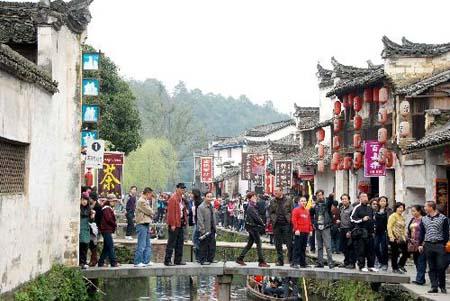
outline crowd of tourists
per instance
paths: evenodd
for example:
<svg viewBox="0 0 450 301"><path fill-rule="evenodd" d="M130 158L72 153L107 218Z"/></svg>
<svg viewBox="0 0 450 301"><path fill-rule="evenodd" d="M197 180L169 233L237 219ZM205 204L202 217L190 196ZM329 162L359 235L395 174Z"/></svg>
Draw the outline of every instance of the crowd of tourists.
<svg viewBox="0 0 450 301"><path fill-rule="evenodd" d="M137 244L134 260L135 267L145 267L151 265L151 223L165 221L169 230L164 261L165 266L183 265L183 245L187 239L188 227L192 227L192 241L196 261L204 266L215 262L216 236L217 226L247 232L249 241L236 260L239 265L246 265L244 259L254 243L257 249L259 267L269 267L264 258L261 236L267 234L271 235L277 252L276 266L283 266L287 261L293 269L307 267L306 256L307 245L311 253L317 251L317 268L324 268L325 262L330 269L334 269L333 253L341 253L345 256L341 267L368 272L388 271L389 259L393 273L403 274L407 272L405 265L409 256L413 259L416 269L415 285L424 285L427 265L431 284L430 293L446 292L445 279L450 256L449 239L449 219L438 209L434 201L427 201L424 206L414 205L410 209L411 218L406 219L405 204L398 202L391 204L386 196L369 199L367 193L361 192L356 201L352 203L348 194L343 194L337 201L332 193L326 198L323 190L319 190L311 197L307 196L287 197L281 187L275 189L273 197L266 195L259 196L254 192L248 192L244 199L239 195L215 199L211 192L202 195L198 188L187 194L184 183L178 183L174 194L162 193L157 196L150 187L144 188L138 197L136 186L131 188L124 205L127 221L126 236L129 240L136 232ZM102 199L90 187L82 187L80 214L80 265L84 268L91 266L104 266L106 258L112 267L118 266L114 250L113 234L117 228L114 207L118 200L113 193ZM103 248L99 259L97 255L97 240L101 234L103 238ZM88 249L91 253L90 263L86 263ZM284 258L283 245L287 247L287 259ZM324 249L326 253L326 263L324 259Z"/></svg>

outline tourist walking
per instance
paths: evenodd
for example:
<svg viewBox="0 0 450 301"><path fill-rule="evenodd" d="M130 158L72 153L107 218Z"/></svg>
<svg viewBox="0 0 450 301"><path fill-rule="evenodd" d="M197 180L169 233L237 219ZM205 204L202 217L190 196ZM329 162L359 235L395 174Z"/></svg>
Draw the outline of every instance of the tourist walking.
<svg viewBox="0 0 450 301"><path fill-rule="evenodd" d="M283 244L286 244L289 263L293 262L292 261L292 239L291 216L292 211L293 207L291 201L285 197L283 191L281 187L277 187L274 192L275 196L270 205L269 209L271 222L272 222L274 239L277 255L277 266L283 266L284 262L283 253Z"/></svg>
<svg viewBox="0 0 450 301"><path fill-rule="evenodd" d="M102 207L98 201L98 196L96 192L91 192L89 195L90 201L90 205L91 209L95 212L94 216L94 220L90 224L91 231L90 236L89 249L91 253L90 261L89 262L89 266L92 267L96 266L98 262L98 240L100 233L100 228L102 216Z"/></svg>
<svg viewBox="0 0 450 301"><path fill-rule="evenodd" d="M176 190L174 194L170 197L168 201L167 214L167 221L169 238L166 246L166 250L164 263L166 266L181 265L185 265L186 263L182 261L183 250L184 240L184 235L183 230L187 223L187 209L184 201L182 197L184 195L186 187L184 183L178 183L176 186ZM175 253L174 261L172 264L172 255L174 251Z"/></svg>
<svg viewBox="0 0 450 301"><path fill-rule="evenodd" d="M373 210L368 204L368 197L366 192L359 192L358 203L354 208L350 217L354 227L351 234L357 254L358 261L357 259L359 269L364 272L370 271L375 272L379 271L374 266L375 259L374 248L374 236ZM367 259L367 268L365 267L366 263Z"/></svg>
<svg viewBox="0 0 450 301"><path fill-rule="evenodd" d="M101 255L98 264L99 268L104 266L105 259L109 260L111 267L118 267L119 265L116 258L114 247L114 243L112 235L116 231L117 227L116 220L113 208L114 208L116 201L116 196L113 194L108 194L107 199L103 202L102 213L102 217L101 222L100 229L103 239L103 247Z"/></svg>
<svg viewBox="0 0 450 301"><path fill-rule="evenodd" d="M136 199L137 187L135 186L131 186L126 203L126 218L127 222L126 233L126 239L131 240L132 236L135 231L134 221L136 205Z"/></svg>
<svg viewBox="0 0 450 301"><path fill-rule="evenodd" d="M313 231L309 210L306 209L307 201L306 197L302 196L299 201L299 205L292 211L292 225L294 233L294 239L292 267L297 269L299 264L302 268L306 267L306 248L309 234Z"/></svg>
<svg viewBox="0 0 450 301"><path fill-rule="evenodd" d="M153 197L153 190L147 186L143 191L141 196L137 202L136 209L136 223L137 241L137 245L135 253L134 262L135 267L143 267L148 266L153 264L151 261L151 246L150 233L149 229L152 219L154 212L150 204Z"/></svg>
<svg viewBox="0 0 450 301"><path fill-rule="evenodd" d="M88 193L82 195L80 203L80 222L79 245L79 266L83 269L88 268L87 261L87 252L89 247L90 239L90 224L89 226L90 221L94 219L95 211L91 210L89 203Z"/></svg>
<svg viewBox="0 0 450 301"><path fill-rule="evenodd" d="M194 225L193 230L193 236L192 240L193 244L193 251L195 256L195 260L198 261L200 260L200 243L199 239L200 235L200 232L198 228L198 209L202 202L201 193L199 189L193 189L192 191L193 205L193 210L192 208L193 216L193 221ZM214 217L214 221L216 220Z"/></svg>
<svg viewBox="0 0 450 301"><path fill-rule="evenodd" d="M352 246L351 232L353 227L350 218L351 214L353 210L353 207L350 203L350 197L348 194L344 194L339 198L341 199L340 216L339 220L337 222L340 228L340 236L342 251L344 255L344 267L350 269L354 269L355 267L356 259L353 244Z"/></svg>
<svg viewBox="0 0 450 301"><path fill-rule="evenodd" d="M387 228L391 250L391 259L392 269L394 273L406 273L405 264L408 257L407 245L406 240L406 223L403 214L405 207L404 203L397 202L394 207L394 213L389 216L388 221ZM400 254L402 256L399 258Z"/></svg>
<svg viewBox="0 0 450 301"><path fill-rule="evenodd" d="M387 225L389 216L392 214L392 210L389 206L388 199L386 196L383 196L378 199L378 210L374 213L375 231L375 252L380 268L384 271L388 271L388 242Z"/></svg>
<svg viewBox="0 0 450 301"><path fill-rule="evenodd" d="M239 199L238 204L236 208L237 218L237 224L238 224L237 229L240 233L241 232L244 230L245 223L244 216L244 210L243 203L242 199Z"/></svg>
<svg viewBox="0 0 450 301"><path fill-rule="evenodd" d="M419 251L421 232L422 217L426 214L425 213L421 205L414 205L411 210L412 217L407 227L407 240L408 252L413 255L414 263L416 267L416 278L413 282L414 284L421 285L425 284L426 262L426 258L424 253Z"/></svg>
<svg viewBox="0 0 450 301"><path fill-rule="evenodd" d="M264 232L265 227L264 222L259 215L257 211L256 204L257 198L255 192L249 192L247 195L247 199L249 202L245 214L245 227L248 233L248 240L247 244L236 261L239 264L245 266L244 259L247 253L251 248L254 243L256 244L258 257L259 267L269 267L269 265L265 262L262 249L262 245L261 241L260 234Z"/></svg>
<svg viewBox="0 0 450 301"><path fill-rule="evenodd" d="M327 262L330 269L334 269L334 265L332 257L331 240L331 235L332 217L331 208L334 202L332 199L325 200L323 190L318 190L315 195L316 195L316 202L315 206L311 210L311 215L315 231L317 243L318 257L317 264L316 266L320 268L324 267L323 258L323 249L325 245L327 256Z"/></svg>
<svg viewBox="0 0 450 301"><path fill-rule="evenodd" d="M429 276L431 284L431 289L427 293L437 293L439 287L442 293L446 293L446 274L445 270L447 266L447 256L445 247L449 239L449 222L447 217L441 213L438 212L436 208L436 203L432 201L427 201L425 204L425 212L428 214L422 218L420 243L419 252L425 252L426 258L429 268Z"/></svg>
<svg viewBox="0 0 450 301"><path fill-rule="evenodd" d="M232 199L228 201L227 208L227 218L228 226L231 230L232 229L235 227L235 206L236 204L234 199Z"/></svg>
<svg viewBox="0 0 450 301"><path fill-rule="evenodd" d="M205 196L204 200L199 206L197 210L197 226L199 234L199 250L200 248L199 260L200 264L204 265L208 265L214 261L216 246L216 238L215 240L216 232L216 224L214 210L212 202L212 193L208 192Z"/></svg>

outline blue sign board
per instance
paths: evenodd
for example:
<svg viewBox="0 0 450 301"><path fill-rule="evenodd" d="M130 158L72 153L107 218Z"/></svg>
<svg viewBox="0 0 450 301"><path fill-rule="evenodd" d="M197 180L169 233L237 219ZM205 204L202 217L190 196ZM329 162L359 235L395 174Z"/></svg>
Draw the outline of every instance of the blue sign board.
<svg viewBox="0 0 450 301"><path fill-rule="evenodd" d="M84 96L99 96L100 84L98 79L93 79L85 78L87 79L83 79L82 88L83 97Z"/></svg>
<svg viewBox="0 0 450 301"><path fill-rule="evenodd" d="M87 143L87 140L92 139L98 139L98 131L96 130L83 130L81 134L81 145L82 147L86 147Z"/></svg>
<svg viewBox="0 0 450 301"><path fill-rule="evenodd" d="M82 107L82 122L85 123L96 123L99 121L100 109L98 105L91 105L83 104Z"/></svg>
<svg viewBox="0 0 450 301"><path fill-rule="evenodd" d="M99 70L100 53L83 53L83 58L82 56L83 64L83 70L92 70L96 71Z"/></svg>

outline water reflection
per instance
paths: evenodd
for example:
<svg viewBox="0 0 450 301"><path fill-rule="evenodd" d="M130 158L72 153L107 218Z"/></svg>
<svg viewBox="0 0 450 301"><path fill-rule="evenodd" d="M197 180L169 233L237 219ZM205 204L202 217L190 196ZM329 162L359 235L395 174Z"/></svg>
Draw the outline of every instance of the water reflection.
<svg viewBox="0 0 450 301"><path fill-rule="evenodd" d="M204 276L198 277L198 282L197 286L191 286L189 277L181 277L161 277L139 278L117 279L106 279L103 281L102 290L108 295L104 297L105 301L113 301L160 300L198 300L202 301L217 300L217 294L218 286L216 277ZM232 300L247 300L245 288L245 278L241 277L235 277L233 281L232 290Z"/></svg>

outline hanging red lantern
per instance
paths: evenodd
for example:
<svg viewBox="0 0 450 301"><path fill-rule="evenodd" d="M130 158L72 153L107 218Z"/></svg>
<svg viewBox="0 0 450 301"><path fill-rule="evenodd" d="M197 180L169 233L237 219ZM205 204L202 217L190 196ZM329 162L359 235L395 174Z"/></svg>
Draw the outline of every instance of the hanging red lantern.
<svg viewBox="0 0 450 301"><path fill-rule="evenodd" d="M341 111L341 102L338 100L337 99L334 103L334 114L336 115L340 115Z"/></svg>
<svg viewBox="0 0 450 301"><path fill-rule="evenodd" d="M344 95L343 98L343 105L345 108L349 107L348 96L349 95Z"/></svg>
<svg viewBox="0 0 450 301"><path fill-rule="evenodd" d="M323 128L319 128L316 132L316 138L318 142L322 142L324 140L325 136L325 130Z"/></svg>
<svg viewBox="0 0 450 301"><path fill-rule="evenodd" d="M341 159L339 162L338 167L337 165L338 169L339 170L343 170L344 168L344 160Z"/></svg>
<svg viewBox="0 0 450 301"><path fill-rule="evenodd" d="M323 144L319 144L318 147L318 151L319 159L323 160L322 159L324 158L325 152L325 148Z"/></svg>
<svg viewBox="0 0 450 301"><path fill-rule="evenodd" d="M378 98L379 103L383 104L387 102L388 100L389 95L388 94L388 89L384 87L379 90L379 100Z"/></svg>
<svg viewBox="0 0 450 301"><path fill-rule="evenodd" d="M378 131L378 142L382 144L385 144L387 141L387 129L385 128L380 128Z"/></svg>
<svg viewBox="0 0 450 301"><path fill-rule="evenodd" d="M373 93L372 88L365 88L363 94L363 98L364 102L365 102L369 103L373 101Z"/></svg>
<svg viewBox="0 0 450 301"><path fill-rule="evenodd" d="M339 136L335 135L333 139L333 149L335 150L339 150L341 145L341 140Z"/></svg>
<svg viewBox="0 0 450 301"><path fill-rule="evenodd" d="M355 96L355 95L354 93L350 93L349 95L348 93L348 107L352 107L353 105L353 100Z"/></svg>
<svg viewBox="0 0 450 301"><path fill-rule="evenodd" d="M362 145L362 139L360 133L355 133L353 136L353 147L356 149L360 149Z"/></svg>
<svg viewBox="0 0 450 301"><path fill-rule="evenodd" d="M338 118L335 118L333 122L334 124L334 132L338 133L339 132L342 130L343 124L343 120Z"/></svg>
<svg viewBox="0 0 450 301"><path fill-rule="evenodd" d="M358 190L361 192L368 193L369 191L369 183L365 181L360 181L358 184Z"/></svg>
<svg viewBox="0 0 450 301"><path fill-rule="evenodd" d="M340 159L340 154L336 152L334 152L332 156L332 162L331 160L332 164L338 165L337 164L339 163Z"/></svg>
<svg viewBox="0 0 450 301"><path fill-rule="evenodd" d="M348 156L344 157L343 166L343 168L346 170L350 170L352 166L353 161L351 157Z"/></svg>
<svg viewBox="0 0 450 301"><path fill-rule="evenodd" d="M385 164L387 168L391 168L393 165L394 156L393 152L388 150L385 155L386 156L386 160Z"/></svg>
<svg viewBox="0 0 450 301"><path fill-rule="evenodd" d="M361 168L362 166L363 161L363 157L361 152L354 152L353 163L354 161L354 168L357 169Z"/></svg>
<svg viewBox="0 0 450 301"><path fill-rule="evenodd" d="M375 87L374 89L373 87L373 102L377 103L378 101L379 103L379 92L380 88L379 87Z"/></svg>
<svg viewBox="0 0 450 301"><path fill-rule="evenodd" d="M85 184L86 186L91 187L93 186L93 175L91 171L91 168L87 168L87 172L84 174Z"/></svg>
<svg viewBox="0 0 450 301"><path fill-rule="evenodd" d="M362 128L362 124L363 122L362 117L359 115L355 115L354 120L354 129L356 130L360 130Z"/></svg>
<svg viewBox="0 0 450 301"><path fill-rule="evenodd" d="M387 109L383 107L380 107L378 113L378 122L383 125L387 122L388 117L387 116Z"/></svg>
<svg viewBox="0 0 450 301"><path fill-rule="evenodd" d="M386 160L386 155L387 149L383 147L381 148L380 149L378 155L378 162L381 164L385 164Z"/></svg>
<svg viewBox="0 0 450 301"><path fill-rule="evenodd" d="M330 163L330 167L331 171L336 171L337 169L337 164L332 163L331 165Z"/></svg>
<svg viewBox="0 0 450 301"><path fill-rule="evenodd" d="M318 172L322 172L320 173L324 172L325 168L324 162L323 160L319 160L317 164L317 168Z"/></svg>
<svg viewBox="0 0 450 301"><path fill-rule="evenodd" d="M357 96L353 98L353 107L356 112L357 112L361 111L363 102L362 101L361 97Z"/></svg>
<svg viewBox="0 0 450 301"><path fill-rule="evenodd" d="M399 131L400 137L405 138L409 136L410 134L410 126L408 121L401 121L399 127Z"/></svg>

